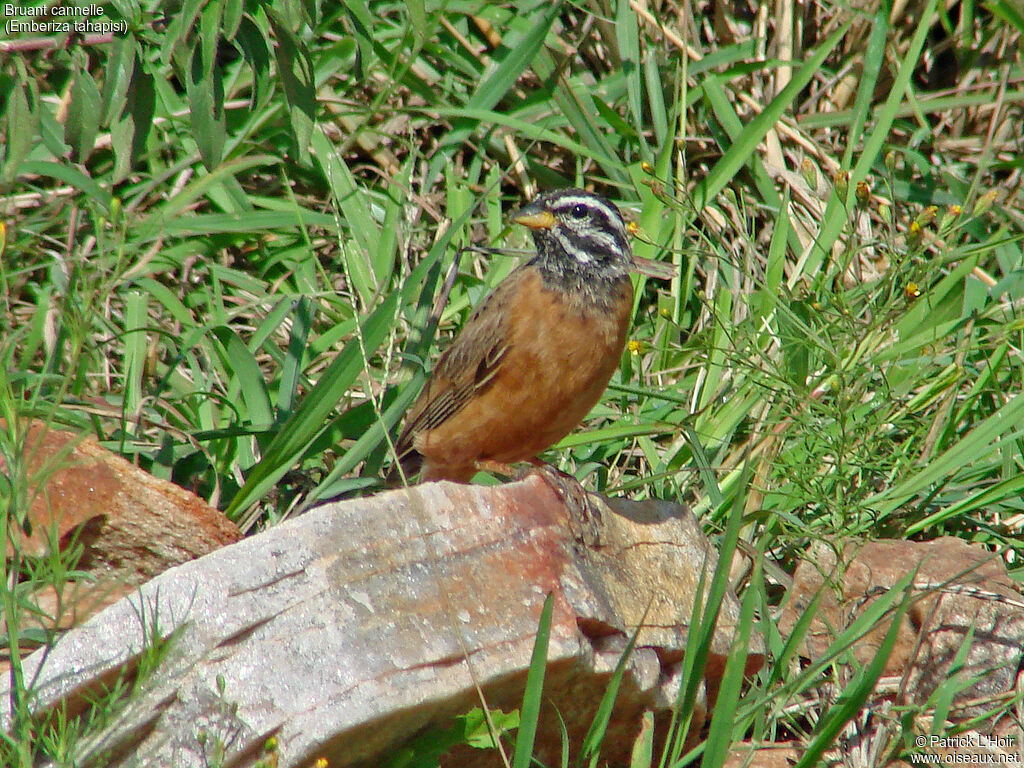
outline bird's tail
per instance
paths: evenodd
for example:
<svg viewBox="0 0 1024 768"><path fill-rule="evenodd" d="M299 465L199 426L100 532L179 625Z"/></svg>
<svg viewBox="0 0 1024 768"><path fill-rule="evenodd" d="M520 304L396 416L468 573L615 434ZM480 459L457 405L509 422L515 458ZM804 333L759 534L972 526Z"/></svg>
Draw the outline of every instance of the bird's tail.
<svg viewBox="0 0 1024 768"><path fill-rule="evenodd" d="M399 456L389 469L385 476L385 487L391 489L415 483L423 464L423 455L411 448Z"/></svg>

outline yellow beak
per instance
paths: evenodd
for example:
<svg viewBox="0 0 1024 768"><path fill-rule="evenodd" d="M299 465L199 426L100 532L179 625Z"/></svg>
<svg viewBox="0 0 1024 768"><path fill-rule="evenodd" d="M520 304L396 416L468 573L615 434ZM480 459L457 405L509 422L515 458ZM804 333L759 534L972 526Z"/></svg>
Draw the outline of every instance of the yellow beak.
<svg viewBox="0 0 1024 768"><path fill-rule="evenodd" d="M546 210L536 212L524 213L513 218L514 222L528 227L532 229L550 229L554 227L557 221L553 214Z"/></svg>

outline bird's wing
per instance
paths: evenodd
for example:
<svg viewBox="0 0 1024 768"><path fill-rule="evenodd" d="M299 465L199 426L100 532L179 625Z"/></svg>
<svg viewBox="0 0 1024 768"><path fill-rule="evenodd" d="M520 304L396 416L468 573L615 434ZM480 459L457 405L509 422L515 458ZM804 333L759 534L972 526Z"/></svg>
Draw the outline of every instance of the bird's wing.
<svg viewBox="0 0 1024 768"><path fill-rule="evenodd" d="M516 281L511 276L497 287L474 311L450 348L442 355L419 397L410 410L396 445L396 451L400 457L412 448L415 435L436 428L461 410L473 395L486 389L492 382L509 348L505 332L507 309Z"/></svg>

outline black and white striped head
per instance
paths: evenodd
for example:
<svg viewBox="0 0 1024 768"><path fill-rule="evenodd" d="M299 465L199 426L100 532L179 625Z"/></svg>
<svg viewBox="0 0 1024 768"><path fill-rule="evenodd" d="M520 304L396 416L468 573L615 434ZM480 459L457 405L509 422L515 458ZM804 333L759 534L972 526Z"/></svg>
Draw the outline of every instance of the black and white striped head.
<svg viewBox="0 0 1024 768"><path fill-rule="evenodd" d="M623 278L635 266L625 222L616 206L601 196L578 189L563 189L542 194L514 214L512 220L530 228L538 252L537 263L544 271L564 279L593 279L614 280Z"/></svg>

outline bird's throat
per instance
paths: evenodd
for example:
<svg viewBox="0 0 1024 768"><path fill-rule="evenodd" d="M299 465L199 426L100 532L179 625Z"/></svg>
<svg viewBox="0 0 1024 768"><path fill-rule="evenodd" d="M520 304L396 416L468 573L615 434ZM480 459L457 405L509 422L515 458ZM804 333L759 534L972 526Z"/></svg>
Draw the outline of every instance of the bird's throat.
<svg viewBox="0 0 1024 768"><path fill-rule="evenodd" d="M632 285L628 273L622 273L611 270L606 271L565 268L560 264L553 267L538 257L535 263L545 288L562 294L565 300L580 310L609 312L615 310L624 290L632 291Z"/></svg>

